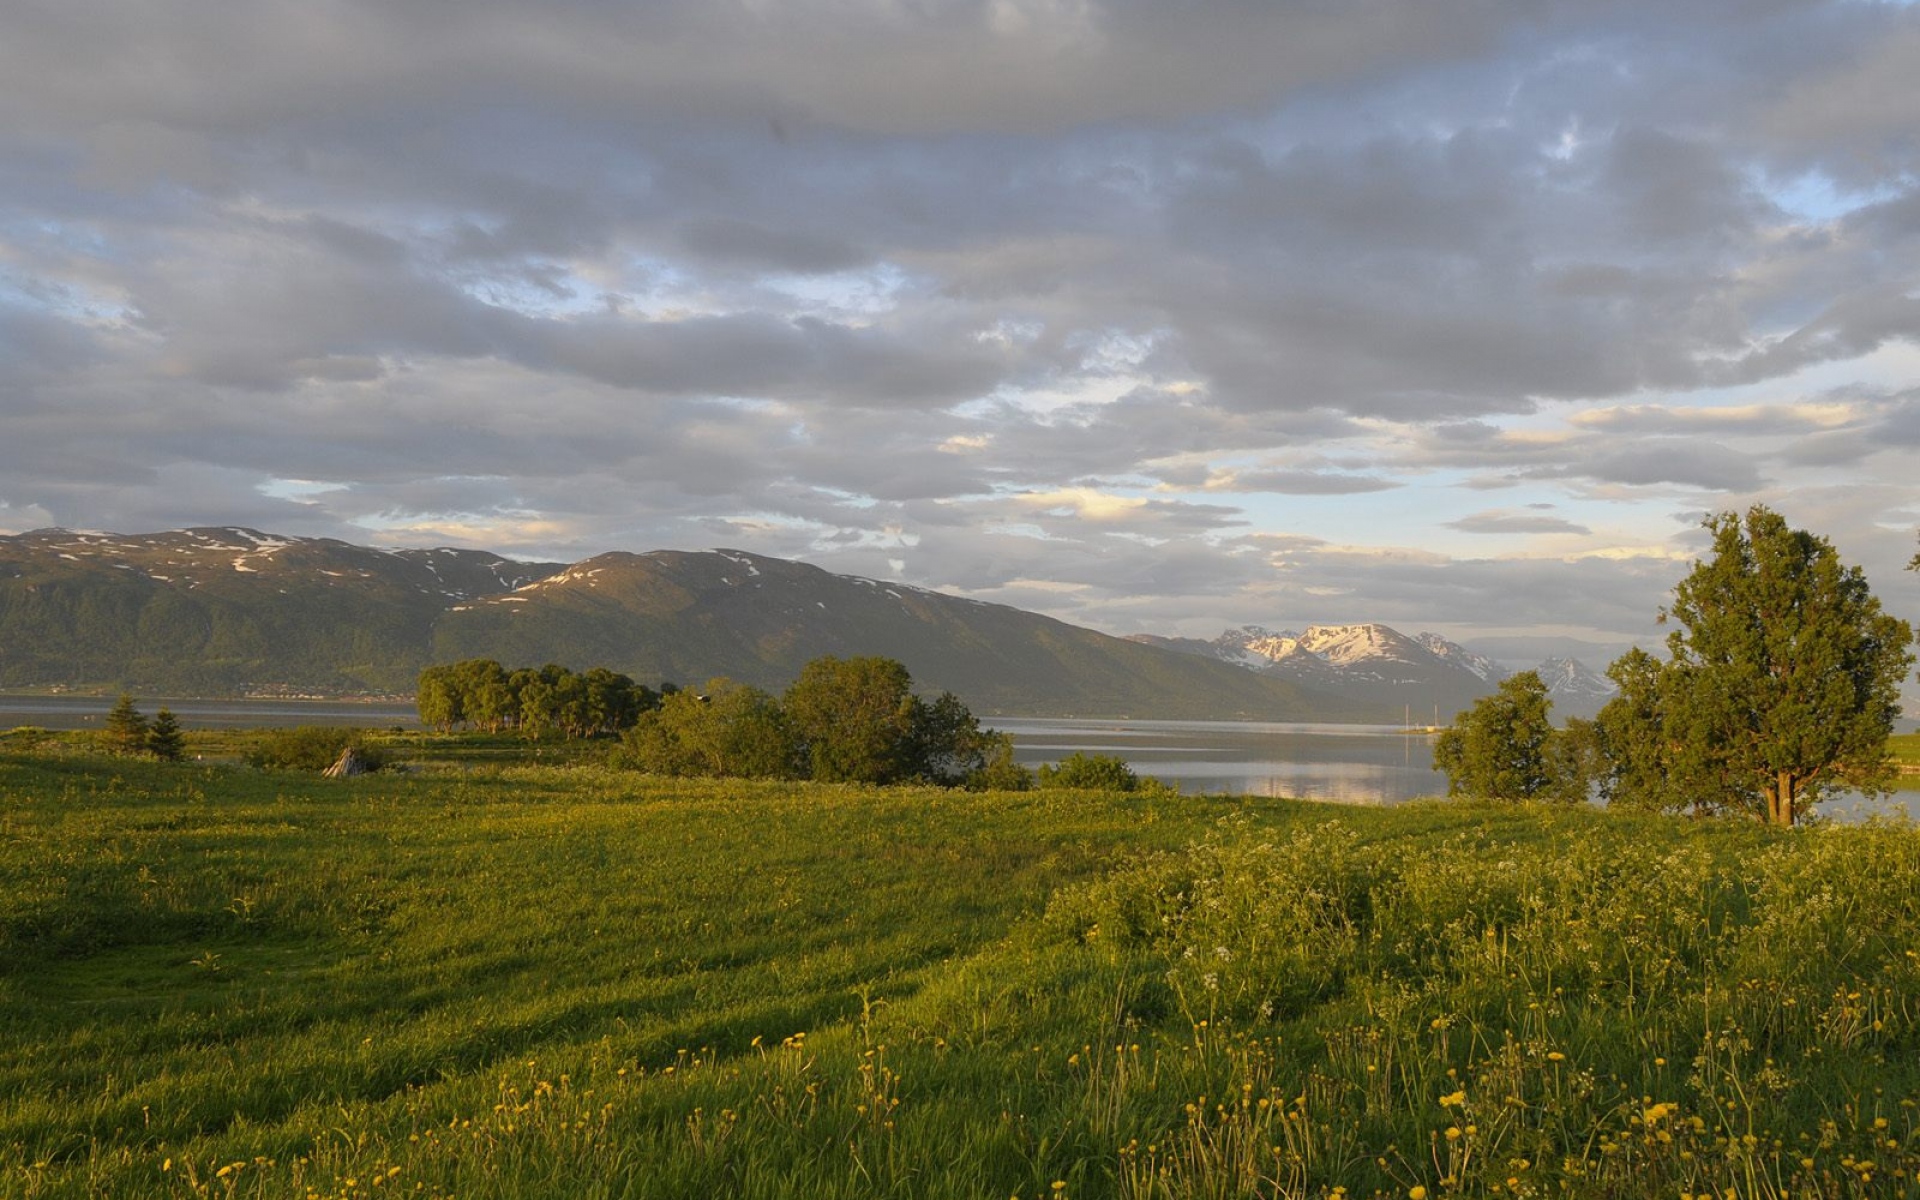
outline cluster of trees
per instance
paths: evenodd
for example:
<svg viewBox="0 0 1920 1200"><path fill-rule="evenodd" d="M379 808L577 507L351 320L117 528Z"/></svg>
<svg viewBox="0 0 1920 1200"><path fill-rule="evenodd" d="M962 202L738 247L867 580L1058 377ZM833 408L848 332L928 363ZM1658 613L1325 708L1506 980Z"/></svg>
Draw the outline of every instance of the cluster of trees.
<svg viewBox="0 0 1920 1200"><path fill-rule="evenodd" d="M146 755L168 761L179 761L184 755L185 743L184 734L174 714L163 706L150 721L139 711L131 695L123 693L107 715L103 728L102 737L108 752L129 756Z"/></svg>
<svg viewBox="0 0 1920 1200"><path fill-rule="evenodd" d="M1031 777L1013 761L1010 737L981 726L977 718L950 692L930 700L914 694L908 670L896 660L873 656L842 659L829 656L810 661L782 697L726 678L712 680L701 694L685 690L668 693L625 734L621 762L658 774L802 779L879 784L922 782L947 786L1024 787Z"/></svg>
<svg viewBox="0 0 1920 1200"><path fill-rule="evenodd" d="M551 735L573 738L618 734L633 727L643 714L658 707L662 694L610 669L596 667L579 674L558 664L509 670L493 659L479 658L424 669L417 678L416 701L421 721L445 733L461 727L496 733L514 729L534 739Z"/></svg>
<svg viewBox="0 0 1920 1200"><path fill-rule="evenodd" d="M1713 551L1677 587L1673 604L1660 618L1675 623L1664 661L1635 648L1607 671L1621 690L1593 722L1571 721L1564 730L1552 727L1546 689L1535 672L1518 674L1457 718L1435 745L1435 766L1448 774L1450 793L1514 799L1543 797L1583 802L1595 793L1610 804L1649 810L1743 813L1774 824L1793 825L1832 788L1885 792L1894 772L1886 743L1899 710L1899 688L1914 663L1912 628L1882 611L1858 568L1845 566L1827 540L1790 527L1778 514L1757 505L1742 519L1732 512L1710 517Z"/></svg>

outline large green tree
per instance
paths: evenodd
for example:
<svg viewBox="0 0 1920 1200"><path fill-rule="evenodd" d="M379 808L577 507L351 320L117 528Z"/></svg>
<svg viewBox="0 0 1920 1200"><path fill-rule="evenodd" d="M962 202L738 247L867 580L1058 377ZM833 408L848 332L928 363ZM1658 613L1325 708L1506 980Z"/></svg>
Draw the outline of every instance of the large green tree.
<svg viewBox="0 0 1920 1200"><path fill-rule="evenodd" d="M1601 760L1598 783L1602 799L1610 806L1655 811L1676 811L1696 806L1705 793L1674 777L1675 744L1668 717L1673 704L1672 691L1676 678L1661 660L1636 647L1610 665L1607 672L1619 691L1600 711L1595 722Z"/></svg>
<svg viewBox="0 0 1920 1200"><path fill-rule="evenodd" d="M678 691L667 694L658 706L643 713L624 736L625 760L642 770L665 775L767 778L794 778L806 774L801 746L777 700L763 690L723 678L710 680L704 692Z"/></svg>
<svg viewBox="0 0 1920 1200"><path fill-rule="evenodd" d="M1551 744L1556 734L1551 722L1548 689L1536 671L1524 671L1503 681L1493 695L1480 698L1441 733L1434 746L1434 766L1449 777L1449 794L1511 800L1530 799L1562 791Z"/></svg>
<svg viewBox="0 0 1920 1200"><path fill-rule="evenodd" d="M900 662L875 655L841 659L828 655L808 662L785 695L785 712L806 749L814 780L838 782L892 783L912 776L916 706L907 669Z"/></svg>
<svg viewBox="0 0 1920 1200"><path fill-rule="evenodd" d="M1882 612L1860 569L1845 565L1827 540L1794 528L1765 506L1755 506L1742 517L1730 511L1707 519L1713 550L1676 588L1674 602L1662 618L1678 626L1668 638L1668 661L1654 673L1652 691L1630 699L1648 710L1638 715L1618 712L1602 725L1637 748L1630 773L1636 795L1658 796L1646 781L1663 772L1670 788L1702 807L1746 812L1774 824L1793 825L1829 790L1840 786L1881 793L1891 784L1892 766L1885 742L1899 710L1899 688L1914 661L1910 626ZM1660 807L1675 806L1672 792ZM1644 663L1628 669L1644 675Z"/></svg>

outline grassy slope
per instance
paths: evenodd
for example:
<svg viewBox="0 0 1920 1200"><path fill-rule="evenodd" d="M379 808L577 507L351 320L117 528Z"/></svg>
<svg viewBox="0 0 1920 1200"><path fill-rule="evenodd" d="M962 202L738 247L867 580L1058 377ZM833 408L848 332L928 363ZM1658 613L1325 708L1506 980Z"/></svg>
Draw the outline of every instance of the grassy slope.
<svg viewBox="0 0 1920 1200"><path fill-rule="evenodd" d="M1920 1007L1920 842L1911 831L1854 829L1779 835L1753 827L1470 806L1334 809L1292 803L1023 796L650 781L582 768L484 770L336 783L197 767L13 758L0 761L0 1195L1175 1196L1433 1190L1578 1193L1902 1194L1914 1184Z"/></svg>

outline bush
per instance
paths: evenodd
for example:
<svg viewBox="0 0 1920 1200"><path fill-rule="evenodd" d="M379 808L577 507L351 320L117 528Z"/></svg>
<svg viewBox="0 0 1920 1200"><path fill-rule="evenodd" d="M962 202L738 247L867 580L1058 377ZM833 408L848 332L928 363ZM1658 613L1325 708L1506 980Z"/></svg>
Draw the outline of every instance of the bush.
<svg viewBox="0 0 1920 1200"><path fill-rule="evenodd" d="M1068 789L1129 792L1138 790L1141 782L1127 762L1117 756L1090 755L1077 751L1057 764L1042 765L1037 771L1037 785L1044 789Z"/></svg>
<svg viewBox="0 0 1920 1200"><path fill-rule="evenodd" d="M614 764L661 775L763 778L793 778L805 775L802 749L777 701L763 690L723 678L711 680L704 695L681 690L668 695L658 707L641 715L636 724L625 733L620 749L611 757Z"/></svg>
<svg viewBox="0 0 1920 1200"><path fill-rule="evenodd" d="M1011 736L997 731L984 731L980 765L966 774L961 785L971 791L1027 791L1035 786L1035 773L1014 760L1014 748Z"/></svg>
<svg viewBox="0 0 1920 1200"><path fill-rule="evenodd" d="M382 750L370 744L368 731L355 728L302 726L264 731L243 757L247 765L260 769L303 770L321 771L331 766L347 748L352 747L370 770L379 770L387 765L386 756Z"/></svg>

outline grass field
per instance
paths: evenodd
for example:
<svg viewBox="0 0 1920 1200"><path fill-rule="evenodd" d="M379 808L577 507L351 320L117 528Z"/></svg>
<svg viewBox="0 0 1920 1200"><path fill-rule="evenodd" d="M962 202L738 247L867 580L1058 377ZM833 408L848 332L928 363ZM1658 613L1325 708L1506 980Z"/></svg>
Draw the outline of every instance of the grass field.
<svg viewBox="0 0 1920 1200"><path fill-rule="evenodd" d="M453 764L344 782L211 766L16 755L0 761L0 1196L547 1197L1899 1196L1920 1194L1920 834L1905 826L1770 831L1752 825L1452 803L1356 810L1273 801L919 791L652 780L593 768Z"/></svg>
<svg viewBox="0 0 1920 1200"><path fill-rule="evenodd" d="M1896 762L1902 765L1912 767L1920 767L1920 733L1896 735L1888 739L1889 749Z"/></svg>

